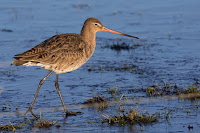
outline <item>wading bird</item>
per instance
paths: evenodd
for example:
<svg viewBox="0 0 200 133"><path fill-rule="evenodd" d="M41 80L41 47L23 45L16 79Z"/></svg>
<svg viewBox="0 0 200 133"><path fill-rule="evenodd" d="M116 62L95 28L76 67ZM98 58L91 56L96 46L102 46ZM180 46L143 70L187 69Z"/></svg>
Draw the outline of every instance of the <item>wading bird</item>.
<svg viewBox="0 0 200 133"><path fill-rule="evenodd" d="M29 112L35 117L38 117L32 111L33 106L41 86L48 77L54 72L56 73L56 77L55 86L59 95L61 101L64 108L64 112L66 113L66 116L72 115L76 115L76 112L69 112L66 107L63 100L59 89L58 78L58 74L60 74L72 71L77 69L80 67L89 60L93 53L95 49L96 43L95 38L96 40L96 32L101 31L109 32L125 36L132 37L138 39L140 38L133 36L115 31L109 29L103 26L99 20L95 18L88 18L84 23L80 34L71 33L67 34L59 34L52 37L48 39L34 47L29 50L22 53L14 56L15 60L11 63L17 66L23 65L30 66L38 66L43 67L47 70L50 71L49 74L44 77L40 82L34 98L31 105L26 113Z"/></svg>

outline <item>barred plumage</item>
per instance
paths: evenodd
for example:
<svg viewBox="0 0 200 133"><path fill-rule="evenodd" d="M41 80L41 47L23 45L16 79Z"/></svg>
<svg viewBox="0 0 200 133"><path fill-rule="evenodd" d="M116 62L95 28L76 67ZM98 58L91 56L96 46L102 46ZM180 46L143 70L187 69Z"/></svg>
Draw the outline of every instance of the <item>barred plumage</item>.
<svg viewBox="0 0 200 133"><path fill-rule="evenodd" d="M41 86L46 79L54 72L56 72L56 79L55 86L56 88L64 108L64 112L66 112L66 115L76 115L76 113L70 112L69 113L63 101L61 94L59 90L58 79L58 74L69 72L75 70L83 65L92 55L95 49L96 43L95 41L96 37L96 32L100 31L104 31L113 33L130 37L136 38L139 39L136 37L132 36L122 33L111 30L103 26L99 20L95 18L88 18L85 22L82 28L80 36L79 34L70 33L72 34L62 34L56 35L46 40L34 47L27 51L20 54L14 56L15 60L11 63L17 66L23 65L30 66L37 66L44 67L45 69L50 71L50 73L40 81L37 91L30 107L28 111L26 112L30 111L34 117L38 117L32 112L32 108Z"/></svg>

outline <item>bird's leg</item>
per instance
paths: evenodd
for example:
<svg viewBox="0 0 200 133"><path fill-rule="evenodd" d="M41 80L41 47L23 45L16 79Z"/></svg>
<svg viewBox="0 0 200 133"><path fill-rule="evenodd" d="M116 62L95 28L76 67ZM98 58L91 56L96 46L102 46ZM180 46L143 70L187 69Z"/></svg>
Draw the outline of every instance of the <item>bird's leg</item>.
<svg viewBox="0 0 200 133"><path fill-rule="evenodd" d="M58 78L58 73L56 76L55 86L59 95L61 101L64 108L64 112L66 113L66 116L72 115L76 115L78 113L74 112L68 112L68 111L63 100L59 89Z"/></svg>
<svg viewBox="0 0 200 133"><path fill-rule="evenodd" d="M34 98L31 105L25 114L29 112L31 112L31 113L34 117L38 118L39 117L32 112L32 108L36 99L37 96L39 92L40 88L44 82L53 72L52 70L51 72L40 81L39 85Z"/></svg>
<svg viewBox="0 0 200 133"><path fill-rule="evenodd" d="M61 101L64 108L64 112L68 112L68 111L65 105L63 100L59 89L58 78L58 73L56 76L55 86L59 95Z"/></svg>

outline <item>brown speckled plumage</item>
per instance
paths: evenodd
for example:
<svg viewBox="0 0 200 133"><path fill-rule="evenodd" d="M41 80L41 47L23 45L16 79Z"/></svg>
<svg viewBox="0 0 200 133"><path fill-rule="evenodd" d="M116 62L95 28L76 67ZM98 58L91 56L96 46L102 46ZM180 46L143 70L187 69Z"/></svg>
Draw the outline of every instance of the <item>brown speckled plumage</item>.
<svg viewBox="0 0 200 133"><path fill-rule="evenodd" d="M95 49L96 43L95 38L96 40L96 32L100 31L104 31L113 33L130 37L136 38L139 39L136 37L132 36L122 33L111 30L103 26L99 20L95 18L88 18L85 22L82 28L80 36L79 34L70 33L72 34L62 34L56 35L48 39L27 51L20 54L14 56L15 60L11 63L17 66L23 65L30 66L37 66L44 67L45 69L50 71L50 73L40 81L37 91L30 107L28 111L26 112L30 111L34 117L38 117L31 111L41 86L46 79L54 72L56 72L56 79L55 86L56 88L64 108L64 112L68 115L76 115L76 113L70 112L69 113L67 109L62 98L61 94L59 90L58 79L58 74L69 72L75 70L83 65L92 55Z"/></svg>
<svg viewBox="0 0 200 133"><path fill-rule="evenodd" d="M48 70L50 70L54 71L59 74L60 73L68 72L69 71L73 71L70 69L76 69L82 65L90 58L92 53L87 52L89 48L83 40L80 35L76 34L60 34L52 37L39 44L38 45L23 53L19 54L14 57L16 60L12 63L17 66L21 65L36 66L41 66Z"/></svg>

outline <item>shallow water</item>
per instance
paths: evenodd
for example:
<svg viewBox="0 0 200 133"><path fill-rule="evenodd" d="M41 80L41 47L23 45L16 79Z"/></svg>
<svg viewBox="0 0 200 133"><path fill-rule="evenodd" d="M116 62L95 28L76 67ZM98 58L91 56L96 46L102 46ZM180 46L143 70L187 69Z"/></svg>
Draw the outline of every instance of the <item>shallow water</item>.
<svg viewBox="0 0 200 133"><path fill-rule="evenodd" d="M69 117L64 119L62 115L62 107L55 111L51 111L57 107L61 107L61 102L54 86L55 74L53 74L46 80L41 89L34 105L34 110L38 115L41 111L43 117L49 120L55 120L59 122L61 126L59 129L54 126L48 129L34 128L28 124L18 131L31 132L42 132L46 131L51 132L125 132L192 132L198 132L200 127L200 118L199 109L196 107L195 102L187 99L168 99L162 98L157 100L149 101L144 89L157 83L162 87L165 82L171 85L175 83L180 87L188 87L198 81L200 70L199 64L200 56L199 49L200 51L200 26L199 1L195 0L189 1L185 0L151 1L144 0L140 1L103 1L99 2L95 1L66 1L62 0L58 1L54 0L50 2L46 0L24 1L26 0L16 1L9 0L4 2L0 0L0 11L1 13L0 22L0 107L7 105L6 111L0 110L0 124L9 124L10 121L15 124L27 119L27 115L16 115L16 109L17 105L20 114L24 112L31 103L37 88L39 82L48 72L38 67L28 67L24 66L16 67L10 65L14 55L25 51L55 34L64 33L79 33L85 19L89 17L96 17L107 27L112 29L139 37L140 40L133 39L109 33L105 33L101 32L97 33L97 46L94 54L90 60L78 70L68 73L59 75L59 81L61 93L64 101L70 111L79 111L83 113L75 117ZM117 84L118 90L117 97L120 98L123 94L128 97L129 101L135 100L133 98L141 100L138 104L128 102L123 108L138 108L144 111L146 110L152 114L156 112L161 114L159 122L145 125L133 124L135 125L124 124L123 126L119 124L111 125L107 123L102 124L100 118L104 118L98 109L85 107L83 110L80 104L90 98L97 96L101 96L108 99L112 103L112 95L108 92L109 88L115 88ZM115 51L104 47L118 42L133 45L138 42L140 45L128 50ZM136 64L136 71L132 70L113 70L107 68L120 68L124 64L129 65ZM118 105L104 110L101 112L111 115L117 115ZM172 112L169 119L165 119L166 114L170 109ZM187 125L192 125L193 129L189 130ZM28 113L29 120L34 118ZM92 67L92 71L87 70ZM198 106L200 101L197 99Z"/></svg>

